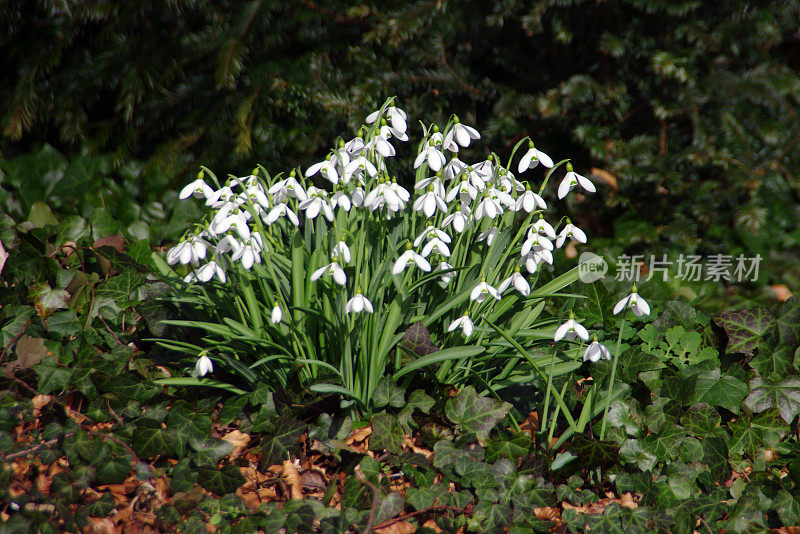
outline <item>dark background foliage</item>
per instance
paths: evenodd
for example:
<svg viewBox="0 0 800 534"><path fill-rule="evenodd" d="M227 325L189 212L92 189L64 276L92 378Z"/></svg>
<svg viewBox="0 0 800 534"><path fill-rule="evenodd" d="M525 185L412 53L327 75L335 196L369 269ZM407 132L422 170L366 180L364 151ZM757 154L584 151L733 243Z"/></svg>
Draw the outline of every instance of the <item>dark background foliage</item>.
<svg viewBox="0 0 800 534"><path fill-rule="evenodd" d="M85 154L105 154L111 183L126 185L139 204L158 202L168 216L174 191L204 164L219 173L245 174L259 162L274 172L316 161L341 131L355 132L364 115L395 94L414 120L442 121L453 111L483 131L482 144L507 155L516 141L529 134L553 158L573 157L578 169L607 184L580 218L593 235L615 236L621 247L762 253L778 266L790 266L800 237L796 222L800 215L798 99L800 95L800 8L796 2L621 0L461 2L243 2L172 1L116 2L3 1L0 49L0 125L5 162L50 144L69 159ZM765 282L794 284L796 271L780 268ZM32 174L16 180L32 182L42 178ZM119 172L136 161L136 172ZM480 147L471 154L477 159L485 155Z"/></svg>

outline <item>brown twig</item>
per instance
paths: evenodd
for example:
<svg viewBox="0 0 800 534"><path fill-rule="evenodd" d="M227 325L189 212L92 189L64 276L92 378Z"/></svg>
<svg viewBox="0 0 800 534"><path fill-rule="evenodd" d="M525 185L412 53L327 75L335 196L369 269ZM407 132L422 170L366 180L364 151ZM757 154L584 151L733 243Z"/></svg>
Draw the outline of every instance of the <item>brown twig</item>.
<svg viewBox="0 0 800 534"><path fill-rule="evenodd" d="M5 455L1 458L3 462L7 462L16 458L29 455L34 453L43 448L48 446L53 445L58 442L60 438L51 439L26 449ZM74 432L63 435L62 437L67 437L71 436L75 434Z"/></svg>
<svg viewBox="0 0 800 534"><path fill-rule="evenodd" d="M32 319L31 317L25 324L22 329L5 347L3 351L0 355L0 361L2 361L6 353L9 349L17 340L20 337L25 333L27 326L31 323Z"/></svg>
<svg viewBox="0 0 800 534"><path fill-rule="evenodd" d="M366 485L373 493L372 505L369 513L367 522L361 534L369 534L373 531L373 527L379 501L380 501L380 492L378 486L369 481L366 476L360 468L356 466L355 473L360 482Z"/></svg>

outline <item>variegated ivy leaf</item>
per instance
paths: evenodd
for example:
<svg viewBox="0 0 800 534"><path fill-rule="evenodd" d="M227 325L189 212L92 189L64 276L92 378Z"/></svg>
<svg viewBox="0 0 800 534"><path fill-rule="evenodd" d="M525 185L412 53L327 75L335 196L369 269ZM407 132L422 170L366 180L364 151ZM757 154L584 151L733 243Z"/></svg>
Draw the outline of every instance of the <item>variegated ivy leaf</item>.
<svg viewBox="0 0 800 534"><path fill-rule="evenodd" d="M751 356L762 338L776 323L776 319L769 311L762 307L750 308L752 309L724 311L716 317L715 322L726 332L728 339L727 353L743 353Z"/></svg>

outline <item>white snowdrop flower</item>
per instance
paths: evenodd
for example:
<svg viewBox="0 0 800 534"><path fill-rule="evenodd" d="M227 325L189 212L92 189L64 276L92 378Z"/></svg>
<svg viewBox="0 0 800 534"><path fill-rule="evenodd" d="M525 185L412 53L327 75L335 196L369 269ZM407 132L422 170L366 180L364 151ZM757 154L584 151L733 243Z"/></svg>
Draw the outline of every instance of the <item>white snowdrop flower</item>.
<svg viewBox="0 0 800 534"><path fill-rule="evenodd" d="M552 225L545 220L540 213L538 220L532 224L531 228L528 231L529 237L533 232L545 235L551 239L556 239L556 234L555 230Z"/></svg>
<svg viewBox="0 0 800 534"><path fill-rule="evenodd" d="M410 244L407 244L407 249L395 262L392 269L392 274L395 275L402 273L408 266L416 264L419 269L426 272L430 271L431 267L428 261L424 257L413 250Z"/></svg>
<svg viewBox="0 0 800 534"><path fill-rule="evenodd" d="M215 255L226 253L231 251L235 252L244 245L231 235L227 235L220 240L217 244L214 251Z"/></svg>
<svg viewBox="0 0 800 534"><path fill-rule="evenodd" d="M340 140L340 143L338 148L334 150L331 156L331 161L336 165L337 174L341 175L341 171L343 172L344 169L351 160L351 154L346 150L344 142Z"/></svg>
<svg viewBox="0 0 800 534"><path fill-rule="evenodd" d="M270 225L276 222L280 217L286 217L294 226L299 226L299 220L297 216L291 208L289 208L287 204L281 203L272 208L265 218L265 222Z"/></svg>
<svg viewBox="0 0 800 534"><path fill-rule="evenodd" d="M433 186L429 186L428 191L424 194L416 199L413 206L414 211L423 211L426 217L431 218L436 211L438 209L445 213L448 211L447 205L442 197L435 193Z"/></svg>
<svg viewBox="0 0 800 534"><path fill-rule="evenodd" d="M414 188L415 190L426 189L433 186L433 190L439 197L445 198L446 190L441 178L441 171L435 175L421 180L415 184Z"/></svg>
<svg viewBox="0 0 800 534"><path fill-rule="evenodd" d="M443 141L442 135L434 125L434 132L425 144L415 160L414 165L414 169L418 168L427 161L429 167L433 172L437 172L443 168L446 162L446 159L440 148Z"/></svg>
<svg viewBox="0 0 800 534"><path fill-rule="evenodd" d="M232 199L236 196L229 186L225 186L207 195L206 205L215 209L221 208Z"/></svg>
<svg viewBox="0 0 800 534"><path fill-rule="evenodd" d="M521 249L521 255L525 256L535 248L544 249L550 251L554 249L553 243L546 236L532 231L523 243Z"/></svg>
<svg viewBox="0 0 800 534"><path fill-rule="evenodd" d="M492 197L488 195L485 195L476 208L474 218L479 221L485 216L490 219L494 219L505 212L499 201L496 197Z"/></svg>
<svg viewBox="0 0 800 534"><path fill-rule="evenodd" d="M244 242L244 246L235 251L231 258L232 261L236 261L241 260L242 265L244 268L249 270L256 263L261 263L261 251L263 247L263 240L261 236L258 232L253 232L248 241Z"/></svg>
<svg viewBox="0 0 800 534"><path fill-rule="evenodd" d="M403 187L397 183L396 177L393 177L389 187L397 196L404 204L410 201L410 193Z"/></svg>
<svg viewBox="0 0 800 534"><path fill-rule="evenodd" d="M484 182L491 182L494 177L494 163L490 158L484 161L469 167L470 173L470 179L475 179L479 178ZM479 187L477 183L474 184L482 190L484 188Z"/></svg>
<svg viewBox="0 0 800 534"><path fill-rule="evenodd" d="M212 260L199 268L196 272L197 279L202 282L209 282L215 275L221 283L226 283L226 275L223 269L216 261Z"/></svg>
<svg viewBox="0 0 800 534"><path fill-rule="evenodd" d="M413 243L414 247L419 247L424 240L435 237L448 244L451 242L451 237L441 230L433 226L428 226L418 235Z"/></svg>
<svg viewBox="0 0 800 534"><path fill-rule="evenodd" d="M229 216L234 211L239 209L236 203L230 202L217 209L212 219L207 228L207 231L213 236L219 235L225 232L230 226L230 222L224 228L220 230L220 226Z"/></svg>
<svg viewBox="0 0 800 534"><path fill-rule="evenodd" d="M299 201L303 201L307 199L307 195L303 187L295 178L295 171L291 171L288 178L278 181L269 188L268 193L272 195L276 204L286 202L289 198L293 198Z"/></svg>
<svg viewBox="0 0 800 534"><path fill-rule="evenodd" d="M456 272L448 270L453 268L453 266L446 262L441 262L433 271L446 271L441 274L440 280L440 284L443 288L446 287L455 276Z"/></svg>
<svg viewBox="0 0 800 534"><path fill-rule="evenodd" d="M527 271L531 274L535 273L537 271L540 264L545 263L552 265L553 263L553 259L552 252L546 249L539 247L534 247L528 254L521 256L520 265L525 265Z"/></svg>
<svg viewBox="0 0 800 534"><path fill-rule="evenodd" d="M602 358L609 360L611 359L611 355L609 349L604 345L598 342L597 338L595 335L592 343L587 346L583 356L583 361L589 361L593 363L597 362Z"/></svg>
<svg viewBox="0 0 800 534"><path fill-rule="evenodd" d="M441 227L445 228L451 224L453 228L459 234L463 232L465 228L471 227L472 219L471 209L466 205L462 205L459 211L447 216L441 223Z"/></svg>
<svg viewBox="0 0 800 534"><path fill-rule="evenodd" d="M388 140L388 136L385 137L382 130L381 132L368 142L365 148L369 150L373 148L383 157L393 157L396 153L395 149ZM384 132L389 135L388 129Z"/></svg>
<svg viewBox="0 0 800 534"><path fill-rule="evenodd" d="M232 226L241 239L245 240L249 238L251 232L247 220L246 214L238 210L224 219L216 223L212 222L209 228L215 235L225 234Z"/></svg>
<svg viewBox="0 0 800 534"><path fill-rule="evenodd" d="M209 359L204 353L197 361L195 367L196 374L201 377L209 373L213 372L213 364L210 358Z"/></svg>
<svg viewBox="0 0 800 534"><path fill-rule="evenodd" d="M351 313L349 312L358 313L365 311L368 313L373 313L374 309L372 304L362 293L357 293L354 297L347 301L345 308L345 313Z"/></svg>
<svg viewBox="0 0 800 534"><path fill-rule="evenodd" d="M366 172L371 178L378 174L378 170L373 163L368 160L364 155L359 155L351 160L344 170L343 182L346 184L352 179L356 179L360 183L364 183L363 176Z"/></svg>
<svg viewBox="0 0 800 534"><path fill-rule="evenodd" d="M525 184L517 180L511 173L503 172L500 176L496 181L496 184L499 189L506 193L510 193L514 191L521 192L525 190Z"/></svg>
<svg viewBox="0 0 800 534"><path fill-rule="evenodd" d="M519 211L523 210L526 212L530 213L538 207L543 210L547 209L546 203L541 196L531 190L529 185L525 187L525 192L516 199L515 211Z"/></svg>
<svg viewBox="0 0 800 534"><path fill-rule="evenodd" d="M362 187L357 187L350 193L350 197L353 207L359 207L363 206L365 198L365 193Z"/></svg>
<svg viewBox="0 0 800 534"><path fill-rule="evenodd" d="M580 243L586 243L587 239L586 234L579 228L574 225L567 219L567 224L560 232L556 241L557 248L561 248L567 239L571 238Z"/></svg>
<svg viewBox="0 0 800 534"><path fill-rule="evenodd" d="M531 289L528 282L520 272L518 266L513 274L501 282L497 289L500 294L501 294L513 284L514 288L523 296L526 297L530 295Z"/></svg>
<svg viewBox="0 0 800 534"><path fill-rule="evenodd" d="M393 137L400 141L405 142L409 140L408 135L404 132L397 130L393 125L383 124L382 125L379 131L380 135L388 140Z"/></svg>
<svg viewBox="0 0 800 534"><path fill-rule="evenodd" d="M283 317L283 311L279 304L276 302L272 310L271 315L271 323L274 324L280 323Z"/></svg>
<svg viewBox="0 0 800 534"><path fill-rule="evenodd" d="M460 123L459 118L455 116L453 125L445 137L443 143L444 148L453 152L457 152L459 148L458 144L462 147L468 147L472 140L480 139L480 133L475 129L469 126Z"/></svg>
<svg viewBox="0 0 800 534"><path fill-rule="evenodd" d="M422 251L422 256L428 257L435 252L439 254L444 257L450 257L451 253L446 243L442 240L437 237L433 237L427 242Z"/></svg>
<svg viewBox="0 0 800 534"><path fill-rule="evenodd" d="M364 206L373 211L386 206L390 212L394 212L399 211L405 207L404 197L408 198L407 191L399 186L395 187L391 182L381 181L377 186L373 188L363 201ZM400 194L404 195L401 198Z"/></svg>
<svg viewBox="0 0 800 534"><path fill-rule="evenodd" d="M180 199L185 199L191 196L195 198L208 198L215 193L214 191L210 186L206 184L202 177L199 178L187 185L180 191L179 196Z"/></svg>
<svg viewBox="0 0 800 534"><path fill-rule="evenodd" d="M336 162L332 160L332 156L329 154L325 160L309 167L306 172L306 177L310 177L318 173L333 184L337 184L339 181L339 176L336 167Z"/></svg>
<svg viewBox="0 0 800 534"><path fill-rule="evenodd" d="M497 300L501 300L501 297L498 291L492 286L486 283L484 278L477 284L470 294L471 300L480 303L484 302L489 295Z"/></svg>
<svg viewBox="0 0 800 534"><path fill-rule="evenodd" d="M455 157L446 164L442 170L444 180L448 181L452 180L458 176L468 166L464 162Z"/></svg>
<svg viewBox="0 0 800 534"><path fill-rule="evenodd" d="M196 265L198 263L198 259L205 257L205 247L201 245L199 246L190 238L189 240L180 242L180 243L168 251L166 257L168 265L172 265L179 262L183 265L187 265L191 263ZM203 256L199 256L201 252Z"/></svg>
<svg viewBox="0 0 800 534"><path fill-rule="evenodd" d="M451 202L458 196L462 203L470 203L476 199L479 193L479 189L472 184L470 180L466 179L455 185L453 185L445 198L447 202Z"/></svg>
<svg viewBox="0 0 800 534"><path fill-rule="evenodd" d="M557 342L563 339L573 340L579 337L585 341L589 339L588 331L574 319L574 314L570 311L569 319L555 330L554 341Z"/></svg>
<svg viewBox="0 0 800 534"><path fill-rule="evenodd" d="M559 199L564 198L575 185L579 185L588 192L593 193L596 191L594 184L587 178L575 172L571 163L566 163L566 175L559 185L557 193Z"/></svg>
<svg viewBox="0 0 800 534"><path fill-rule="evenodd" d="M528 169L535 168L540 162L544 167L551 168L555 165L554 164L551 158L546 154L536 149L533 142L529 140L528 151L523 156L518 165L518 171L523 172Z"/></svg>
<svg viewBox="0 0 800 534"><path fill-rule="evenodd" d="M378 137L385 139L388 143L388 139L395 138L402 142L408 141L409 139L408 135L403 131L394 128L393 124L387 122L383 118L378 133Z"/></svg>
<svg viewBox="0 0 800 534"><path fill-rule="evenodd" d="M636 316L650 315L650 308L648 303L638 293L635 285L634 285L630 294L621 300L614 306L613 311L615 315L620 313L627 307L631 309Z"/></svg>
<svg viewBox="0 0 800 534"><path fill-rule="evenodd" d="M327 192L312 186L308 190L308 198L299 204L298 209L305 210L307 219L315 219L321 213L328 221L332 222L334 218L333 210L327 198Z"/></svg>
<svg viewBox="0 0 800 534"><path fill-rule="evenodd" d="M329 264L322 267L314 271L311 276L311 281L316 281L324 274L330 274L335 282L340 286L344 286L346 282L346 274L337 261L334 261Z"/></svg>
<svg viewBox="0 0 800 534"><path fill-rule="evenodd" d="M331 254L331 258L336 261L342 260L345 265L351 263L351 253L349 248L347 244L343 241L339 241L332 249Z"/></svg>
<svg viewBox="0 0 800 534"><path fill-rule="evenodd" d="M364 151L365 147L365 143L362 136L359 135L344 144L344 150L351 156L360 155ZM345 166L348 165L342 161Z"/></svg>
<svg viewBox="0 0 800 534"><path fill-rule="evenodd" d="M192 249L193 263L200 259L204 259L206 257L207 249L212 245L199 235L192 235L189 239Z"/></svg>
<svg viewBox="0 0 800 534"><path fill-rule="evenodd" d="M487 196L497 200L500 204L511 210L515 210L515 201L511 195L504 191L498 189L494 187L490 187L483 192Z"/></svg>
<svg viewBox="0 0 800 534"><path fill-rule="evenodd" d="M389 106L386 110L386 115L391 122L392 127L400 132L406 133L407 125L406 121L407 117L406 113L401 109L394 106ZM380 109L371 113L367 116L366 123L371 124L375 122L380 116Z"/></svg>
<svg viewBox="0 0 800 534"><path fill-rule="evenodd" d="M451 323L448 328L448 332L452 332L459 328L461 328L463 335L467 338L471 336L474 331L474 325L472 321L467 314L465 314L452 322Z"/></svg>
<svg viewBox="0 0 800 534"><path fill-rule="evenodd" d="M345 192L341 190L336 190L331 197L330 202L331 205L334 209L338 207L345 210L347 212L349 212L353 204L350 196Z"/></svg>
<svg viewBox="0 0 800 534"><path fill-rule="evenodd" d="M477 238L477 242L481 242L485 240L488 246L492 246L493 242L495 238L499 232L499 228L493 225L492 227L480 233Z"/></svg>
<svg viewBox="0 0 800 534"><path fill-rule="evenodd" d="M190 284L194 283L197 278L196 271L190 271L183 279L183 280L186 284Z"/></svg>
<svg viewBox="0 0 800 534"><path fill-rule="evenodd" d="M270 204L269 200L260 184L248 187L239 197L246 202L242 204L246 204L249 200L259 215L263 214L264 210L270 209Z"/></svg>

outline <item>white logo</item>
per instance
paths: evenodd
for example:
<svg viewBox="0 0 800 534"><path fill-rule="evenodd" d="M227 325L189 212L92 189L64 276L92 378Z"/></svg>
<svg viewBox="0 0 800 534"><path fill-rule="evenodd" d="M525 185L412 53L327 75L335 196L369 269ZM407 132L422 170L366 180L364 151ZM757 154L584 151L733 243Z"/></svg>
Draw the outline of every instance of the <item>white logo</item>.
<svg viewBox="0 0 800 534"><path fill-rule="evenodd" d="M590 283L603 279L609 268L607 263L602 257L590 252L585 252L580 255L579 260L578 272L580 280L585 283Z"/></svg>

